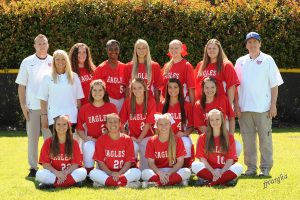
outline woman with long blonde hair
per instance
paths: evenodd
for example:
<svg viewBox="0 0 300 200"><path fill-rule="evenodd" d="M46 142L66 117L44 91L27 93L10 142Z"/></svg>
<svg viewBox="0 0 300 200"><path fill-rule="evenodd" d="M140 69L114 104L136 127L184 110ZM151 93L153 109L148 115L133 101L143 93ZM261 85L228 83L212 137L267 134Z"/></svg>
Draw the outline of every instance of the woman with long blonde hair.
<svg viewBox="0 0 300 200"><path fill-rule="evenodd" d="M242 174L243 168L241 164L237 163L238 158L236 154L235 141L233 135L227 132L223 114L220 110L216 109L212 109L208 114L208 119L209 123L207 127L207 132L200 135L198 141L197 145L196 156L200 161L193 162L192 167L192 171L200 178L198 182L199 185L206 185L211 186L223 184L228 184L232 185L236 184L236 178Z"/></svg>
<svg viewBox="0 0 300 200"><path fill-rule="evenodd" d="M40 100L41 106L41 124L43 128L47 128L50 124L50 130L52 129L54 121L54 117L61 115L69 115L73 130L75 128L77 121L78 108L80 107L81 103L80 98L81 100L84 96L81 84L78 75L72 71L70 61L67 53L63 50L56 50L53 54L52 72L51 75L45 75L41 84L39 88L39 91L37 96Z"/></svg>
<svg viewBox="0 0 300 200"><path fill-rule="evenodd" d="M126 84L127 96L129 95L129 84L133 79L138 78L142 78L145 82L147 86L148 95L154 97L155 97L157 103L159 100L160 94L160 90L159 90L162 86L163 83L161 71L160 67L158 63L153 61L151 57L150 50L149 46L146 40L140 39L138 39L135 44L134 47L133 57L131 62L127 63L127 66L124 71L124 83Z"/></svg>
<svg viewBox="0 0 300 200"><path fill-rule="evenodd" d="M157 135L154 136L148 141L145 155L148 160L149 165L150 169L146 169L142 171L142 178L144 182L142 184L143 188L153 184L158 186L167 185L172 185L177 184L181 182L185 185L187 185L187 181L191 174L190 169L186 168L182 168L184 163L184 156L187 155L181 138L175 136L173 132L171 127L174 122L173 117L168 113L163 114L155 114L155 126Z"/></svg>

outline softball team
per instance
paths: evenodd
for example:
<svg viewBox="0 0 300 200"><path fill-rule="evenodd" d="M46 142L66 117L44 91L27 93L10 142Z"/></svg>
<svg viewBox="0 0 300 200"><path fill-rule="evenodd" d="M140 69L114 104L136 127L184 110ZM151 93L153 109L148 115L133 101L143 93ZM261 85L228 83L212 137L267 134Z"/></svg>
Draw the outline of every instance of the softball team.
<svg viewBox="0 0 300 200"><path fill-rule="evenodd" d="M89 47L83 43L76 43L71 49L69 55L63 50L56 50L53 55L53 61L51 71L43 76L43 80L37 89L37 98L40 99L41 124L44 129L52 128L52 137L46 140L41 150L39 162L44 168L36 173L36 180L40 182L39 188L42 189L80 185L87 175L95 187L104 186L124 186L133 188L155 186L178 185L187 185L192 172L199 177L196 185L235 185L237 179L241 174L244 167L236 162L243 146L234 141L235 123L235 114L233 110L233 100L238 101L235 97L236 89L240 83L235 70L225 54L219 41L215 39L209 40L205 46L203 60L199 62L194 72L192 65L183 57L187 55L186 47L180 40L172 40L169 44L169 60L161 70L158 63L152 60L148 43L142 39L138 39L134 46L132 60L126 65L119 61L120 43L115 40L109 40L106 45L108 60L104 61L96 69L93 63ZM195 127L200 133L195 154L193 144L189 135L193 132ZM73 139L72 126L76 128L76 133L82 141L82 153L77 141ZM253 37L247 38L261 41L256 32ZM20 92L20 102L23 106L23 96ZM24 106L24 114L28 119L28 114ZM18 83L23 83L17 78ZM200 160L195 162L195 157Z"/></svg>

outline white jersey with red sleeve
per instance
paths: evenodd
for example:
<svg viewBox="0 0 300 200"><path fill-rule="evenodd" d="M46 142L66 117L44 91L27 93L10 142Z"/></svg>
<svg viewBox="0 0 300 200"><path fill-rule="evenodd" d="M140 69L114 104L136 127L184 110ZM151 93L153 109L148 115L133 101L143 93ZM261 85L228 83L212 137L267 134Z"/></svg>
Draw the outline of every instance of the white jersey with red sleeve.
<svg viewBox="0 0 300 200"><path fill-rule="evenodd" d="M50 147L52 142L52 138L48 138L44 143L41 149L39 160L39 162L41 165L45 163L51 164L52 167L59 171L65 170L73 164L78 164L76 165L82 166L82 157L79 146L77 142L78 141L73 140L73 154L72 158L66 156L65 151L65 144L61 144L59 145L60 151L58 152L60 152L57 156L53 157L50 156Z"/></svg>
<svg viewBox="0 0 300 200"><path fill-rule="evenodd" d="M201 99L202 93L202 82L205 78L210 77L216 78L218 95L226 95L227 91L227 89L234 85L237 86L240 84L237 75L231 62L224 62L224 66L222 70L218 73L217 71L217 67L216 63L211 63L205 68L200 76L198 74L200 69L202 65L202 61L197 64L197 65L194 71L195 83L196 87L195 88L195 98L196 100Z"/></svg>
<svg viewBox="0 0 300 200"><path fill-rule="evenodd" d="M168 73L166 75L164 71L166 70L166 63L162 70L163 78L163 83L162 94L165 98L165 95L167 87L167 83L170 78L176 78L180 80L180 82L182 85L184 97L188 96L188 89L195 88L195 83L194 76L193 67L187 60L183 58L180 62L173 64Z"/></svg>
<svg viewBox="0 0 300 200"><path fill-rule="evenodd" d="M105 61L99 65L96 69L92 80L101 79L106 83L106 89L110 97L114 99L120 99L124 98L125 94L125 88L123 84L123 79L124 75L123 75L126 64L123 63L118 61L118 66L115 68L113 68L109 65L108 61Z"/></svg>
<svg viewBox="0 0 300 200"><path fill-rule="evenodd" d="M88 101L88 100L90 88L90 83L92 80L93 74L89 72L86 68L83 68L79 67L79 74L78 74L82 87L84 95L84 97L85 98L81 99L81 105L83 105L89 102Z"/></svg>
<svg viewBox="0 0 300 200"><path fill-rule="evenodd" d="M236 149L234 137L233 135L228 133L229 141L229 148L227 153L225 154L221 152L220 139L220 137L214 137L214 142L215 146L214 151L206 155L205 151L206 133L202 133L199 137L197 145L196 154L197 159L203 158L207 159L208 163L210 164L212 168L223 168L227 160L232 159L235 163L238 159L238 158L236 154Z"/></svg>
<svg viewBox="0 0 300 200"><path fill-rule="evenodd" d="M115 105L111 103L104 103L104 105L100 107L97 107L90 103L88 103L81 107L79 111L78 117L77 124L76 128L80 130L85 131L85 127L87 130L87 136L90 136L96 139L103 134L107 132L107 130L105 124L106 119L106 115L113 113L117 113L117 110Z"/></svg>
<svg viewBox="0 0 300 200"><path fill-rule="evenodd" d="M124 124L128 121L129 128L129 132L128 134L132 137L138 138L140 135L143 129L145 124L150 124L150 125L154 124L155 120L154 119L154 115L156 112L156 106L155 102L153 98L149 97L148 100L147 110L146 115L143 115L143 104L141 105L135 104L136 109L136 113L134 115L131 111L130 104L130 98L127 98L124 103L120 112L120 115L121 123ZM151 126L145 137L148 137L153 135L154 134Z"/></svg>
<svg viewBox="0 0 300 200"><path fill-rule="evenodd" d="M154 135L156 136L153 136L149 139L147 144L146 149L145 157L148 158L154 159L155 163L155 165L159 168L168 168L173 166L177 162L172 163L172 166L169 165L168 154L168 146L169 142L168 141L164 142L161 142L159 139L158 135ZM185 150L184 145L181 138L177 137L175 137L176 143L176 158L178 158L186 155L186 151Z"/></svg>
<svg viewBox="0 0 300 200"><path fill-rule="evenodd" d="M142 63L141 62L138 66L137 76L138 78L142 78L145 82L147 86L148 94L152 96L153 98L154 94L154 89L160 89L163 85L163 79L162 77L160 65L156 62L152 61L151 63L152 73L151 81L152 82L148 83L147 78L147 72L146 65ZM127 66L124 71L124 83L128 88L132 78L133 63L132 61L128 63Z"/></svg>
<svg viewBox="0 0 300 200"><path fill-rule="evenodd" d="M234 111L233 110L230 104L228 98L224 95L220 95L222 96L216 96L214 100L210 103L206 103L206 105L204 111L200 103L200 100L197 101L194 106L194 126L196 127L203 126L207 126L207 115L210 110L215 109L221 110L225 115L223 116L227 117L225 119L231 120L230 119L235 117Z"/></svg>
<svg viewBox="0 0 300 200"><path fill-rule="evenodd" d="M193 112L191 103L186 101L184 103L184 107L186 119L186 124L182 125L181 118L182 120L181 113L180 104L178 103L174 105L169 105L169 107L167 113L170 113L176 123L172 124L172 129L175 134L176 134L180 131L183 132L189 127L193 126L194 124ZM158 110L157 111L161 113L163 112L163 103L161 103L157 106L158 108Z"/></svg>
<svg viewBox="0 0 300 200"><path fill-rule="evenodd" d="M128 136L124 134L121 134L120 138L118 140L114 140L107 134L100 136L96 143L95 148L95 152L93 158L94 160L105 163L106 166L112 171L120 171L120 170L126 162L130 162L135 163L134 147L132 139Z"/></svg>

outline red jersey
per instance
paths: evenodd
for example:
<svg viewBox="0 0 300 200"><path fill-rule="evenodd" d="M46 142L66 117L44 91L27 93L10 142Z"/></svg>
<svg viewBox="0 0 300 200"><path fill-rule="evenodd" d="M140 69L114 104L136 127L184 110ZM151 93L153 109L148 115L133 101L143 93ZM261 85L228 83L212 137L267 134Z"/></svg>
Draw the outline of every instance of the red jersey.
<svg viewBox="0 0 300 200"><path fill-rule="evenodd" d="M178 103L174 105L173 106L169 105L168 112L166 113L170 113L176 123L172 124L172 129L175 134L176 134L180 131L183 132L188 128L186 127L190 127L194 125L193 118L193 112L191 103L185 101L184 103L184 107L186 119L186 124L182 125L181 118L182 120L181 115L180 104ZM157 111L162 113L163 109L163 103L159 103L157 107L158 107Z"/></svg>
<svg viewBox="0 0 300 200"><path fill-rule="evenodd" d="M48 138L44 143L41 149L39 160L39 162L42 166L43 163L47 163L51 164L52 167L59 171L65 170L71 166L72 164L76 164L80 166L82 166L82 155L78 144L77 141L73 140L73 157L71 158L66 156L65 153L65 144L60 144L59 147L60 148L59 152L60 152L56 157L52 158L51 159L50 152L50 146L52 142L52 138Z"/></svg>
<svg viewBox="0 0 300 200"><path fill-rule="evenodd" d="M217 67L216 63L210 63L203 71L201 76L198 76L198 73L202 65L202 61L197 64L197 65L194 72L195 82L196 87L195 88L195 98L196 100L201 99L202 93L202 82L205 78L210 76L211 77L215 78L217 83L217 87L218 95L226 95L227 89L234 85L237 86L240 84L237 76L233 66L231 62L224 62L224 66L222 70L218 73L217 72Z"/></svg>
<svg viewBox="0 0 300 200"><path fill-rule="evenodd" d="M228 120L235 117L234 111L233 110L231 106L227 97L223 95L219 96L216 96L214 100L210 103L206 103L205 109L204 111L200 103L200 100L197 101L194 106L194 126L198 128L200 126L207 126L208 120L208 119L207 115L210 110L215 109L219 109L219 111L221 107L223 113L225 113L225 119L229 119Z"/></svg>
<svg viewBox="0 0 300 200"><path fill-rule="evenodd" d="M127 98L124 103L121 109L120 114L121 123L124 124L128 121L129 129L129 135L133 137L138 138L140 135L143 129L145 124L154 124L155 120L154 119L154 115L156 112L156 107L155 102L153 98L149 98L148 101L147 110L146 115L143 115L143 104L139 105L136 103L135 105L136 109L136 113L132 114L130 106L130 98ZM153 132L152 128L151 126L148 132L145 137L152 136Z"/></svg>
<svg viewBox="0 0 300 200"><path fill-rule="evenodd" d="M88 103L81 107L78 114L77 124L76 128L80 130L85 131L86 128L87 130L87 135L92 137L96 139L103 134L107 132L106 125L105 127L106 119L106 115L113 113L118 113L115 105L111 103L106 103L102 106L101 107L97 107L90 103Z"/></svg>
<svg viewBox="0 0 300 200"><path fill-rule="evenodd" d="M161 142L157 134L149 139L146 148L145 158L150 158L155 160L155 165L159 168L167 168L172 167L175 163L172 164L172 166L169 166L168 153L168 146L169 142L168 141L164 142ZM176 158L178 158L186 155L186 151L185 150L184 145L181 138L177 137L175 137L176 143Z"/></svg>
<svg viewBox="0 0 300 200"><path fill-rule="evenodd" d="M109 64L108 61L105 61L99 65L95 71L93 78L93 80L100 79L102 79L106 84L106 89L109 95L109 97L116 99L122 99L125 95L125 87L123 84L123 76L124 69L126 65L118 61L118 65L116 68L112 68Z"/></svg>
<svg viewBox="0 0 300 200"><path fill-rule="evenodd" d="M233 135L228 133L229 141L229 149L227 153L225 154L221 153L220 139L219 135L218 137L214 137L215 148L214 152L207 154L206 155L205 151L206 133L204 133L199 136L196 152L196 157L200 159L201 158L205 158L211 166L211 167L215 169L218 168L223 168L227 160L232 159L233 159L235 163L238 159L236 153L236 149L234 137Z"/></svg>
<svg viewBox="0 0 300 200"><path fill-rule="evenodd" d="M114 140L107 134L103 134L97 141L95 147L95 152L93 158L94 160L102 162L109 168L109 170L117 172L121 170L126 162L135 162L134 147L132 139L128 136L124 134L121 134L120 138L118 140Z"/></svg>
<svg viewBox="0 0 300 200"><path fill-rule="evenodd" d="M163 80L161 72L161 69L158 63L153 61L151 62L152 74L151 81L149 84L147 81L147 72L146 65L144 64L139 64L138 67L137 77L140 78L142 78L145 82L147 86L148 94L152 96L153 98L154 94L154 89L160 89L163 85ZM124 78L123 80L126 87L129 87L129 85L132 79L131 74L132 76L133 63L132 61L128 63L127 66L124 71Z"/></svg>
<svg viewBox="0 0 300 200"><path fill-rule="evenodd" d="M88 101L88 100L90 88L90 82L92 81L92 77L93 75L85 68L79 68L79 74L78 74L81 84L84 94L84 98L82 99L81 100L81 105L83 105L89 102Z"/></svg>
<svg viewBox="0 0 300 200"><path fill-rule="evenodd" d="M166 63L162 70L163 76L163 83L162 94L165 98L165 95L167 87L166 88L167 83L170 78L176 78L180 80L180 82L182 85L184 97L188 96L188 89L195 88L195 82L194 78L193 67L187 60L183 58L180 62L173 64L168 73L166 75L164 72L166 68Z"/></svg>

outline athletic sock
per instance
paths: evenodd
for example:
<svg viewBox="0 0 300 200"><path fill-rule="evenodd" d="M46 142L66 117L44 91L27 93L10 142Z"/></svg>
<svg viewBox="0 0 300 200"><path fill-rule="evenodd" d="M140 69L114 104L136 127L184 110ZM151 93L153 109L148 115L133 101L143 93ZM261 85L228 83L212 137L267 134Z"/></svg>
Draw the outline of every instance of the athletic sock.
<svg viewBox="0 0 300 200"><path fill-rule="evenodd" d="M211 172L206 168L205 168L201 170L197 173L197 176L203 179L210 181L213 179L213 176Z"/></svg>
<svg viewBox="0 0 300 200"><path fill-rule="evenodd" d="M209 182L209 186L220 185L220 184L224 184L231 180L235 179L238 176L235 173L230 170L227 170L227 171L223 173L221 177L217 180L210 183Z"/></svg>
<svg viewBox="0 0 300 200"><path fill-rule="evenodd" d="M170 175L169 178L169 183L168 181L167 185L174 185L180 183L182 180L182 178L178 173L174 173Z"/></svg>
<svg viewBox="0 0 300 200"><path fill-rule="evenodd" d="M56 177L56 180L54 184L54 187L69 187L75 184L76 182L72 176L70 175L72 174L68 174L66 180L62 183L59 184L57 181L58 180Z"/></svg>

